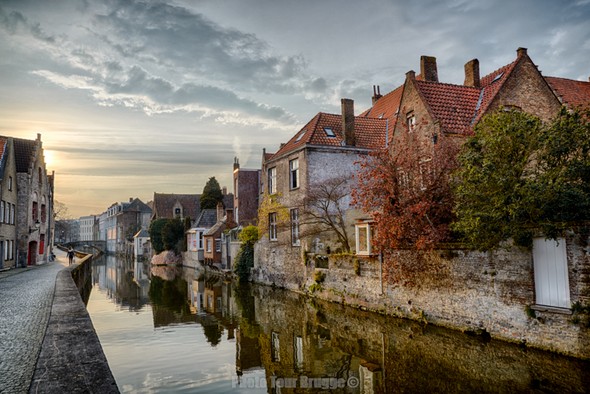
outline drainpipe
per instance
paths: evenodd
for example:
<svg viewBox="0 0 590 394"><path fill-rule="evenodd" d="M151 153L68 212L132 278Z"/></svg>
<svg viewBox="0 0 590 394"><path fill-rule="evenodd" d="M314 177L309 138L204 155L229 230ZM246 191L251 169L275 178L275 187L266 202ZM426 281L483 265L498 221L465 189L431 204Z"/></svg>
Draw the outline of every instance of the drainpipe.
<svg viewBox="0 0 590 394"><path fill-rule="evenodd" d="M381 291L381 295L383 295L383 252L380 252L379 257L380 270L379 272Z"/></svg>

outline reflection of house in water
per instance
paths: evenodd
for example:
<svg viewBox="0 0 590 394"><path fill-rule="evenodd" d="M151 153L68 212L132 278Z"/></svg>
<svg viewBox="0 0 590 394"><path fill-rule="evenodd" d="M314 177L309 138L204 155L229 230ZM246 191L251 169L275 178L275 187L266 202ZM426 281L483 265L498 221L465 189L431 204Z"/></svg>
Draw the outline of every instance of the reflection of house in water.
<svg viewBox="0 0 590 394"><path fill-rule="evenodd" d="M262 363L266 371L267 385L271 390L274 383L272 379L290 379L291 386L281 387L281 392L299 392L300 388L327 389L338 387L325 387L331 383L326 380L332 378L331 385L344 384L350 379L363 379L362 387L339 386L341 392L353 393L364 392L383 392L383 385L380 362L367 362L375 357L366 353L363 340L356 340L352 335L347 338L333 331L333 326L327 323L326 317L320 309L315 309L303 303L296 294L280 293L281 297L277 299L274 295L266 294L268 290L260 287L260 295L256 297L256 320L260 325L259 345ZM292 387L295 381L297 387Z"/></svg>
<svg viewBox="0 0 590 394"><path fill-rule="evenodd" d="M135 280L138 267L133 263L120 260L111 255L104 255L99 258L94 260L92 267L93 271L92 276L93 284L98 284L99 288L106 291L108 297L112 299L124 308L131 310L140 310L149 302L148 291L149 284L146 280L142 282Z"/></svg>

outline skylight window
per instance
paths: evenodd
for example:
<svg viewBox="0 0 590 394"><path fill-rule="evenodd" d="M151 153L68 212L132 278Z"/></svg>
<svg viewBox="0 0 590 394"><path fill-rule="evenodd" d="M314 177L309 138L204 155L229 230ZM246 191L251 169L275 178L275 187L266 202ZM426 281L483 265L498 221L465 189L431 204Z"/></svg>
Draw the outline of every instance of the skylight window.
<svg viewBox="0 0 590 394"><path fill-rule="evenodd" d="M335 134L332 128L330 127L324 127L324 130L327 136L330 137L335 137Z"/></svg>
<svg viewBox="0 0 590 394"><path fill-rule="evenodd" d="M304 136L305 132L305 130L301 132L295 141L296 142L300 141L303 136Z"/></svg>
<svg viewBox="0 0 590 394"><path fill-rule="evenodd" d="M498 80L502 77L504 73L502 73L504 72L500 73L491 81L494 82Z"/></svg>

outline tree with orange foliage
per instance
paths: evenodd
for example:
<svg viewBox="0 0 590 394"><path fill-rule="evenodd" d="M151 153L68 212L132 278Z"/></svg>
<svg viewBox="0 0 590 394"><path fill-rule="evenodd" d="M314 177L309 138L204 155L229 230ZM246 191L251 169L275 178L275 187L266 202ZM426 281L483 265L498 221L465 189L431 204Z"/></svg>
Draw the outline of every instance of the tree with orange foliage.
<svg viewBox="0 0 590 394"><path fill-rule="evenodd" d="M418 133L404 131L397 136L393 149L385 149L373 152L360 163L361 168L357 176L359 187L353 191L353 202L372 217L375 229L373 243L374 249L383 252L399 249L433 249L437 244L451 240L450 224L453 220L453 199L449 179L452 172L457 166L457 143L449 136L436 136L428 141L420 141Z"/></svg>

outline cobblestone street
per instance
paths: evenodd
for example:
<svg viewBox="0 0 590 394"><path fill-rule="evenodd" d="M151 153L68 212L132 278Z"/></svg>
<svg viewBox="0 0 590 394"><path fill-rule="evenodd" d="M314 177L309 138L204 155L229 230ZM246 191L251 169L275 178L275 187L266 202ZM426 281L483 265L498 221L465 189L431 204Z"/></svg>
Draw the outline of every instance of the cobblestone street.
<svg viewBox="0 0 590 394"><path fill-rule="evenodd" d="M66 266L65 255L59 251L55 262L39 266L13 269L8 271L0 272L0 393L24 393L28 392L45 332L52 305L57 273Z"/></svg>

